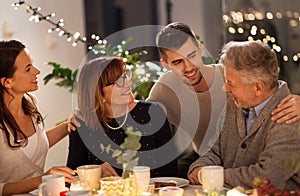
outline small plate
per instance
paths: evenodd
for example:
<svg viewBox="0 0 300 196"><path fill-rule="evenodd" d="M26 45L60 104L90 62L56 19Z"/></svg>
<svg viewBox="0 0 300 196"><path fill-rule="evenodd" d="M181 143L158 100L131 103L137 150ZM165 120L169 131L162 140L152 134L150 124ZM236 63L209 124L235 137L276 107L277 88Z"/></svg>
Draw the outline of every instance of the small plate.
<svg viewBox="0 0 300 196"><path fill-rule="evenodd" d="M158 182L162 182L175 181L177 185L175 186L179 187L183 187L188 185L189 183L190 182L186 179L174 177L158 177L156 178L151 178L150 183ZM155 190L158 190L162 188L162 187L158 188L155 188Z"/></svg>

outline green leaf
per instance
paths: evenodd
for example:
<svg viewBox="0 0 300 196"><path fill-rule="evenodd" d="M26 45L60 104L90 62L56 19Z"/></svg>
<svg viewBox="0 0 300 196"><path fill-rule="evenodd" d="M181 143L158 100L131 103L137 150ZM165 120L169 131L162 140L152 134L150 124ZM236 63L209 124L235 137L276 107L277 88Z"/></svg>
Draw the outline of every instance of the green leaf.
<svg viewBox="0 0 300 196"><path fill-rule="evenodd" d="M74 71L72 75L72 79L74 82L76 78L79 70L77 69L75 70Z"/></svg>
<svg viewBox="0 0 300 196"><path fill-rule="evenodd" d="M44 81L45 86L50 80L54 78L54 75L52 73L47 75L43 78Z"/></svg>
<svg viewBox="0 0 300 196"><path fill-rule="evenodd" d="M53 66L52 73L47 75L43 80L44 80L44 84L46 84L51 80L60 80L54 84L58 85L57 86L61 87L68 88L70 92L73 92L74 88L73 87L78 73L78 69L77 69L73 72L71 69L67 68L62 68L60 64L53 62L48 62L48 65Z"/></svg>
<svg viewBox="0 0 300 196"><path fill-rule="evenodd" d="M210 57L206 57L202 56L202 60L205 65L210 64L216 63L215 62L215 60Z"/></svg>
<svg viewBox="0 0 300 196"><path fill-rule="evenodd" d="M60 67L61 65L55 62L50 62L52 61L46 63L56 69Z"/></svg>
<svg viewBox="0 0 300 196"><path fill-rule="evenodd" d="M62 123L67 121L69 119L65 119L65 120L60 121L55 124L56 126Z"/></svg>
<svg viewBox="0 0 300 196"><path fill-rule="evenodd" d="M105 151L105 147L101 142L100 147L101 151Z"/></svg>
<svg viewBox="0 0 300 196"><path fill-rule="evenodd" d="M156 82L150 81L146 81L148 82L144 82L137 87L133 92L136 98L136 99L140 99L145 100L149 95L151 89L155 83Z"/></svg>
<svg viewBox="0 0 300 196"><path fill-rule="evenodd" d="M106 148L106 153L108 154L111 148L111 147L110 143Z"/></svg>
<svg viewBox="0 0 300 196"><path fill-rule="evenodd" d="M118 150L114 150L112 156L114 158L120 156L122 153L122 151Z"/></svg>
<svg viewBox="0 0 300 196"><path fill-rule="evenodd" d="M128 168L132 168L137 165L138 165L139 158L137 156L135 159L128 161L128 165L127 166Z"/></svg>

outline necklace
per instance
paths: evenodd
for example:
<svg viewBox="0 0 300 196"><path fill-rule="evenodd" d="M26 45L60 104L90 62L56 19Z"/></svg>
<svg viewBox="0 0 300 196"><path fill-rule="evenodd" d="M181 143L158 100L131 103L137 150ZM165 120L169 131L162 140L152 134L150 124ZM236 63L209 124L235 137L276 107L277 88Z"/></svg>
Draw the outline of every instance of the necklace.
<svg viewBox="0 0 300 196"><path fill-rule="evenodd" d="M122 124L117 127L113 127L108 124L108 123L104 121L105 125L109 128L113 130L117 130L124 126L124 125L126 121L128 116L128 112L126 112L124 120Z"/></svg>

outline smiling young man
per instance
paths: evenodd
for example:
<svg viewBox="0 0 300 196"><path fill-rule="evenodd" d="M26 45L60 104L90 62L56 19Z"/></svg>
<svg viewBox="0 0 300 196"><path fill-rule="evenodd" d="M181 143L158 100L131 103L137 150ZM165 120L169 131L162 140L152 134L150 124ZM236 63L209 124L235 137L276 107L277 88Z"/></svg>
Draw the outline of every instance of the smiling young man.
<svg viewBox="0 0 300 196"><path fill-rule="evenodd" d="M224 186L231 188L238 186L242 186L246 188L252 188L253 179L257 177L270 180L271 184L280 189L287 188L291 190L296 190L300 185L299 167L298 168L285 163L289 161L300 160L300 136L298 132L298 123L288 124L279 124L272 121L270 113L274 110L283 98L290 94L287 84L283 81L278 80L279 68L276 55L267 44L254 41L246 41L244 42L231 42L225 45L222 51L221 61L225 66L225 75L226 81L224 85L224 91L233 99L228 99L225 121L226 122L221 131L218 140L209 152L203 155L190 166L189 175L189 179L192 184L199 184L197 175L203 166L212 165L220 165L224 167Z"/></svg>
<svg viewBox="0 0 300 196"><path fill-rule="evenodd" d="M223 66L215 64L211 65L204 65L202 58L204 48L197 40L195 35L190 27L183 23L175 22L168 25L159 32L156 39L156 43L161 57L161 62L169 71L161 76L157 83L153 87L147 100L159 102L165 107L169 121L174 125L174 138L177 142L180 155L179 162L179 172L181 176L186 178L189 165L198 158L200 154L207 152L214 143L221 127L217 127L217 121L220 120L219 115L225 107L226 99L225 93L222 93L222 87L224 83L224 79ZM283 104L274 111L274 119L281 123L285 121L291 123L300 120L300 96L290 95L283 100ZM294 96L296 99L289 101Z"/></svg>
<svg viewBox="0 0 300 196"><path fill-rule="evenodd" d="M225 93L221 93L224 79L223 76L223 67L215 65L210 65L204 66L202 59L203 48L201 44L197 41L193 32L188 26L182 23L172 23L164 28L157 36L156 42L161 56L161 63L170 71L164 74L154 86L151 91L148 100L159 102L165 107L169 121L174 125L174 139L178 145L179 164L179 174L186 179L189 165L199 157L199 154L206 152L209 148L211 139L216 132L216 128L215 123L218 119L220 113L224 107L226 102L226 97ZM219 96L210 96L218 92Z"/></svg>

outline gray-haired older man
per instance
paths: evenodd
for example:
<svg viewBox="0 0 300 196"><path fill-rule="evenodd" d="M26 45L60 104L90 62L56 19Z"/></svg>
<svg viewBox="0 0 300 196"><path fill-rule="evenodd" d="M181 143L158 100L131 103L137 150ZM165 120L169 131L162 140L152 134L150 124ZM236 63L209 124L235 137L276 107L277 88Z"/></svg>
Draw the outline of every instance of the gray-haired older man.
<svg viewBox="0 0 300 196"><path fill-rule="evenodd" d="M226 96L221 93L224 80L223 75L223 67L215 64L205 65L202 61L202 56L204 56L204 46L198 42L192 29L186 24L179 22L173 22L164 27L157 35L156 40L156 44L161 57L161 62L169 71L161 76L151 90L148 100L151 101L160 102L166 109L169 121L174 125L175 129L184 130L179 133L184 133L192 138L186 141L184 135L179 137L178 145L182 148L188 143L192 144L182 153L178 159L180 177L187 178L188 167L213 144L215 134L217 127L215 126L223 105L226 101ZM278 106L272 113L272 119L278 123L292 123L300 120L300 96L290 94L282 100ZM296 98L291 101L292 97Z"/></svg>
<svg viewBox="0 0 300 196"><path fill-rule="evenodd" d="M220 134L218 140L210 151L201 157L190 166L189 173L189 178L191 183L198 184L197 174L202 166L211 165L222 165L224 168L224 178L225 186L229 187L242 186L250 189L254 177L267 178L278 188L287 188L294 190L300 187L300 183L299 168L288 167L284 164L287 160L300 159L300 136L298 130L298 123L288 124L278 124L272 121L270 113L275 108L282 98L286 97L290 93L286 83L282 81L278 80L279 69L276 55L267 44L254 41L247 41L245 42L231 42L225 45L222 51L221 57L221 61L225 66L225 75L226 81L224 85L224 90L233 98L228 100L225 122ZM245 114L247 109L250 109L250 113Z"/></svg>

